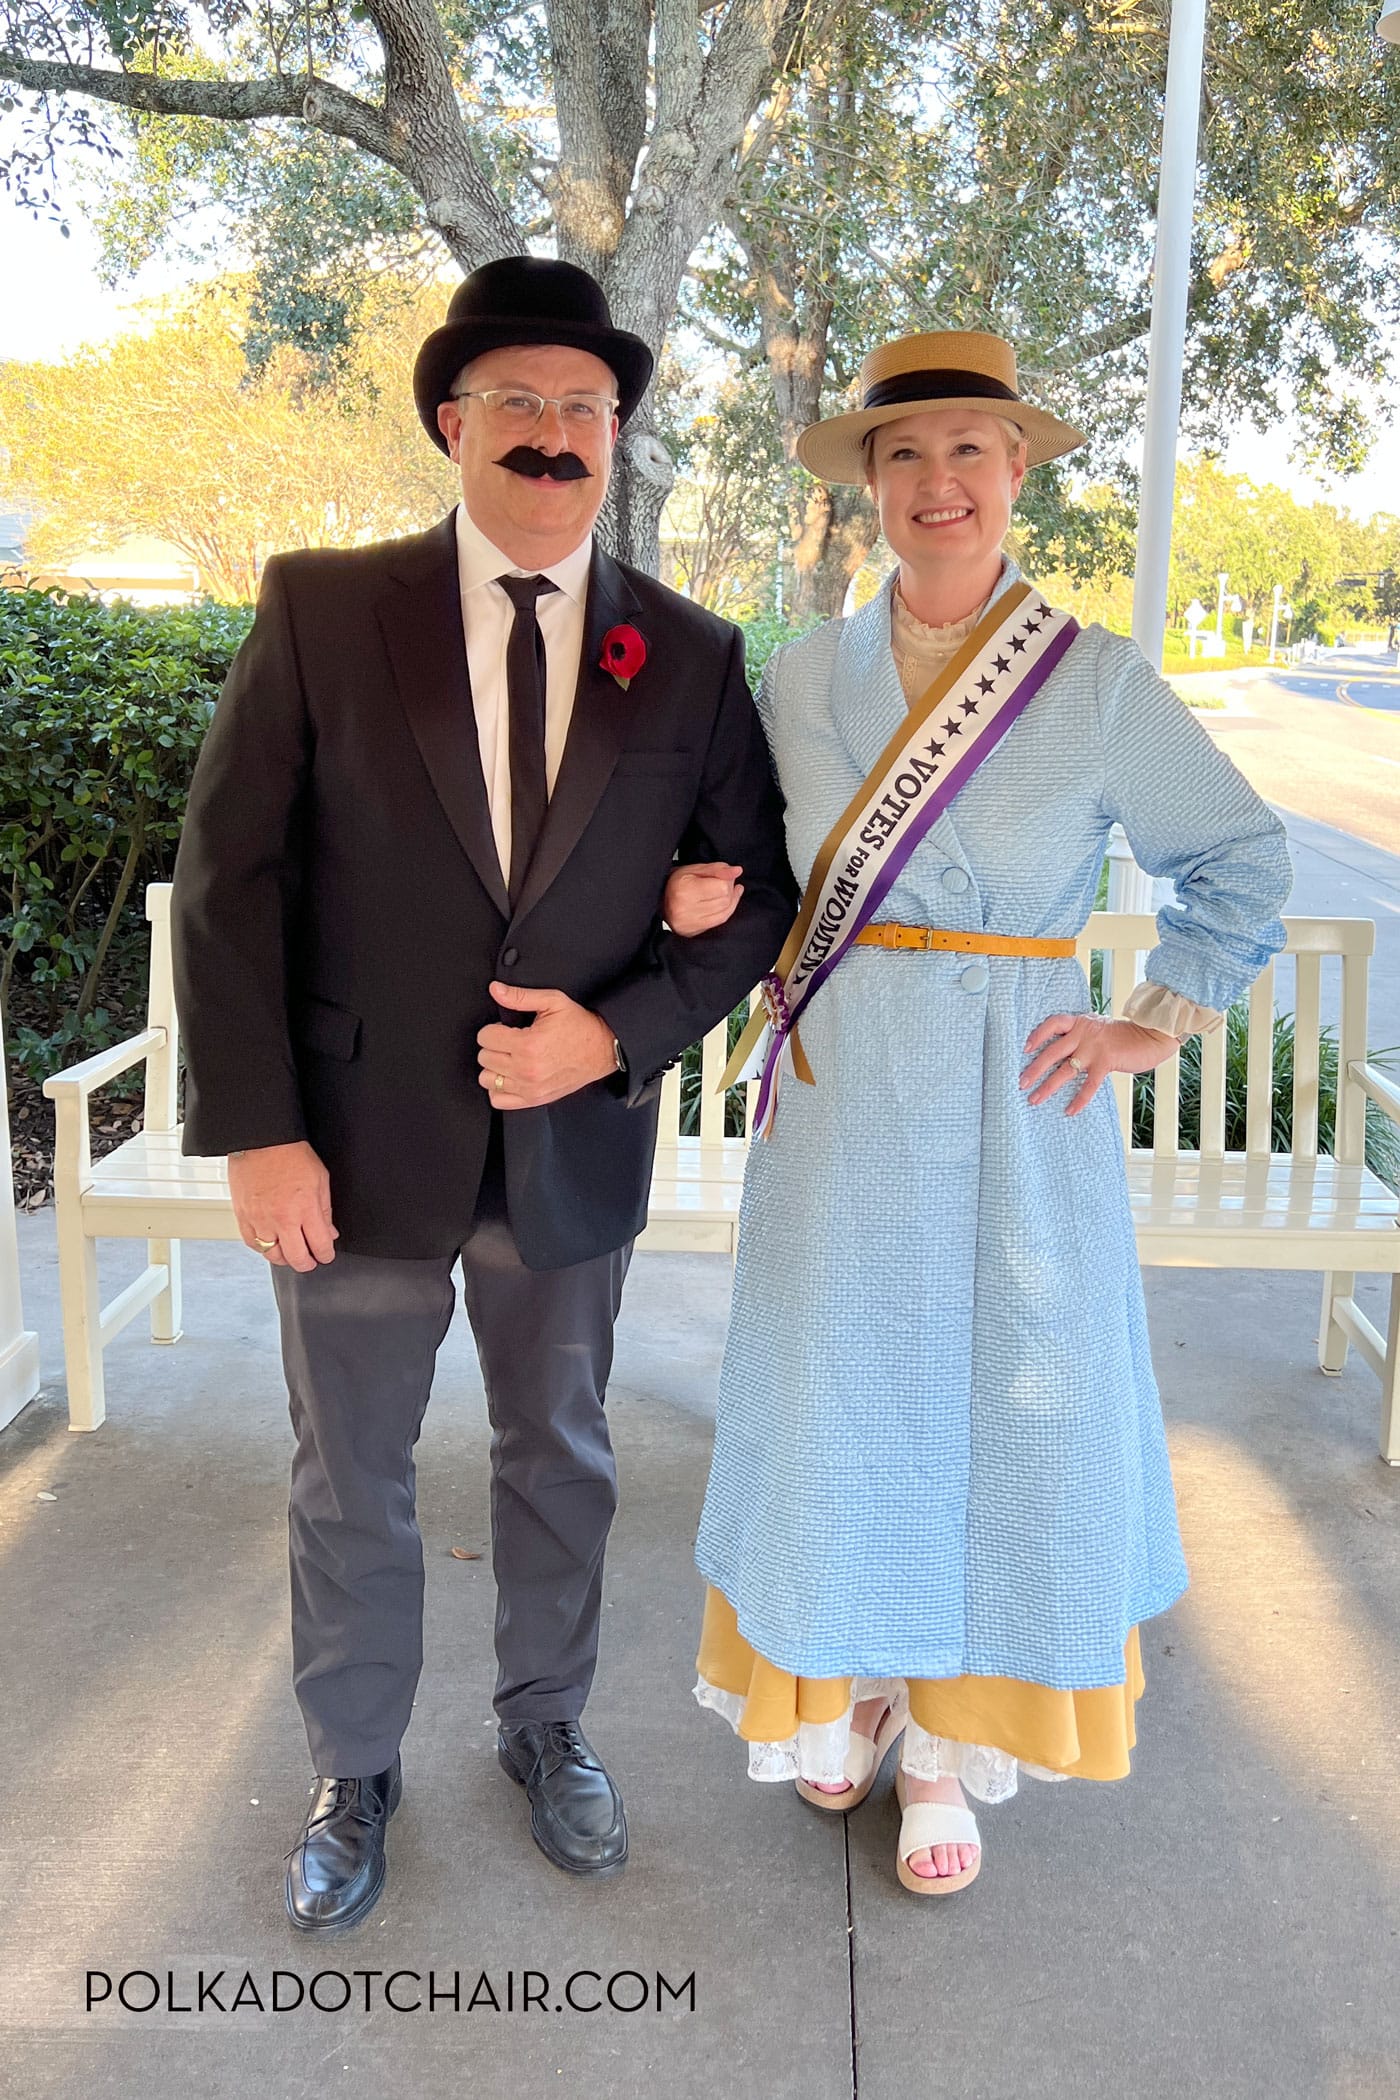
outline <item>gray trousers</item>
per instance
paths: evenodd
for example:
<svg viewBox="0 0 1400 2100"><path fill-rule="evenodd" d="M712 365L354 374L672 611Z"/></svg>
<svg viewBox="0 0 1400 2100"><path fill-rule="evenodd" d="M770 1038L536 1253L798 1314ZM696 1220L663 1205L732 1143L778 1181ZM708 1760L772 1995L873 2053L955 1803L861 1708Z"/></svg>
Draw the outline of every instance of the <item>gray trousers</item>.
<svg viewBox="0 0 1400 2100"><path fill-rule="evenodd" d="M273 1269L295 1445L289 1509L294 1684L317 1774L362 1777L387 1769L406 1730L422 1661L423 1554L415 1511L414 1449L429 1396L435 1359L455 1307L452 1268L460 1260L491 1422L492 1559L496 1585L497 1714L508 1721L577 1719L583 1710L596 1665L604 1549L616 1503L616 1472L603 1405L629 1248L557 1271L531 1271L521 1262L507 1218L498 1134L494 1133L476 1217L458 1256L404 1261L342 1254L309 1274Z"/></svg>

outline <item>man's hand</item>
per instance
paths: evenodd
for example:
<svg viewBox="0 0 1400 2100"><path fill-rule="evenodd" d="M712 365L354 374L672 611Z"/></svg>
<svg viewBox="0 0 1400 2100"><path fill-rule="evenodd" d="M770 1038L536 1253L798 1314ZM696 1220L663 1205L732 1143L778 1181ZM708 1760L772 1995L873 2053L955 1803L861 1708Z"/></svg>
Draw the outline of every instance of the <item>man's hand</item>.
<svg viewBox="0 0 1400 2100"><path fill-rule="evenodd" d="M743 894L740 866L726 863L684 864L668 877L663 900L663 917L674 933L681 937L692 937L728 922Z"/></svg>
<svg viewBox="0 0 1400 2100"><path fill-rule="evenodd" d="M1024 1048L1033 1058L1020 1077L1020 1089L1028 1091L1030 1104L1038 1106L1068 1084L1078 1089L1064 1113L1070 1117L1082 1112L1109 1073L1116 1071L1135 1073L1155 1068L1181 1047L1177 1037L1126 1021L1088 1015L1059 1014L1048 1017L1030 1035Z"/></svg>
<svg viewBox="0 0 1400 2100"><path fill-rule="evenodd" d="M489 993L499 1006L536 1016L524 1029L494 1022L478 1031L480 1082L496 1108L511 1110L547 1105L617 1071L612 1031L604 1020L558 990L528 990L493 981Z"/></svg>
<svg viewBox="0 0 1400 2100"><path fill-rule="evenodd" d="M231 1197L243 1242L276 1266L289 1266L304 1273L333 1260L338 1232L332 1221L329 1174L310 1144L298 1142L238 1152L229 1157L228 1174Z"/></svg>

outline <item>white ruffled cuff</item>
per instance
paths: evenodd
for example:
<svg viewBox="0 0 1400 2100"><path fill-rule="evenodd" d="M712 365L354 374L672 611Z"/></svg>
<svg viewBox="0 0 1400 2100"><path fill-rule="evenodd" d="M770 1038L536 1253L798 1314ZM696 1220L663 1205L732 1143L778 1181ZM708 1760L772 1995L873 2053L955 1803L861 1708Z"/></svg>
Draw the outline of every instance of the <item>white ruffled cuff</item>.
<svg viewBox="0 0 1400 2100"><path fill-rule="evenodd" d="M1212 1032L1223 1024L1224 1012L1200 1005L1154 982L1143 981L1133 988L1125 1003L1121 1018L1184 1040L1187 1036Z"/></svg>

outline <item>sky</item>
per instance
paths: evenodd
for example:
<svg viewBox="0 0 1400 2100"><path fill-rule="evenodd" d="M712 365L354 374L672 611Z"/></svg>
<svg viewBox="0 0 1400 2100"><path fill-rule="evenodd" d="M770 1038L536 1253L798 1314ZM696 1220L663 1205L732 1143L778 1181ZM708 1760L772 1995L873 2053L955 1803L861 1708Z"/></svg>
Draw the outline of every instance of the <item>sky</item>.
<svg viewBox="0 0 1400 2100"><path fill-rule="evenodd" d="M71 236L65 240L53 224L38 222L0 194L0 254L4 259L5 302L0 314L0 359L56 359L83 343L102 339L119 329L132 301L169 291L185 280L184 273L157 262L116 292L105 287L98 276L96 242L75 210L70 217ZM1287 459L1293 435L1286 428L1263 434L1245 430L1231 444L1225 456L1227 466L1255 480L1283 485L1300 501L1329 500L1364 518L1378 510L1400 512L1400 422L1382 433L1366 470L1351 479L1323 482Z"/></svg>

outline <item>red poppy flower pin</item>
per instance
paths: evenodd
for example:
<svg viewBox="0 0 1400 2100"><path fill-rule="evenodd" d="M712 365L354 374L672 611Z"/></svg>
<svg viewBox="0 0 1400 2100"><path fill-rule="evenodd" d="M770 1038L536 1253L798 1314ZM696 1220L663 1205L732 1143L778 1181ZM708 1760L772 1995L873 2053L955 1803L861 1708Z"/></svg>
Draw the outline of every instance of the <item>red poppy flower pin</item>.
<svg viewBox="0 0 1400 2100"><path fill-rule="evenodd" d="M644 666L647 655L646 643L640 633L629 625L618 625L610 629L603 638L600 667L612 676L623 691L627 690L631 680Z"/></svg>

